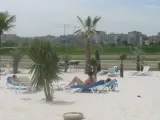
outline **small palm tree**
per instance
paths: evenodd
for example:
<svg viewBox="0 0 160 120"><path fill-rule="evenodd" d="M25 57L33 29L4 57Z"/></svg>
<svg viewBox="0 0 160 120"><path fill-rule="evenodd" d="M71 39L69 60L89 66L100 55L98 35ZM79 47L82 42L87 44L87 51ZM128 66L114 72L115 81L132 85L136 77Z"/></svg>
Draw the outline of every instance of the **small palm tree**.
<svg viewBox="0 0 160 120"><path fill-rule="evenodd" d="M97 24L101 18L102 17L98 17L96 16L92 21L92 19L89 15L86 20L83 22L81 18L79 16L78 19L80 22L82 26L82 29L80 29L74 33L83 33L85 41L85 56L86 60L85 71L86 73L86 71L91 69L90 66L87 65L87 61L91 59L91 40L94 34L97 33L96 26Z"/></svg>
<svg viewBox="0 0 160 120"><path fill-rule="evenodd" d="M65 69L64 72L68 72L67 71L69 67L69 65L71 58L67 53L64 57L63 55L63 60L65 65Z"/></svg>
<svg viewBox="0 0 160 120"><path fill-rule="evenodd" d="M95 52L95 59L96 59L98 63L97 68L97 73L101 71L101 65L99 52L97 49Z"/></svg>
<svg viewBox="0 0 160 120"><path fill-rule="evenodd" d="M0 12L0 49L1 47L2 42L1 44L2 40L1 42L1 37L3 33L8 31L12 29L15 25L14 26L15 18L17 18L13 15L10 15L8 12L8 11L4 12Z"/></svg>
<svg viewBox="0 0 160 120"><path fill-rule="evenodd" d="M17 48L10 53L12 53L13 61L12 65L13 67L13 72L14 74L18 73L18 68L21 58L22 58L21 51L19 48Z"/></svg>
<svg viewBox="0 0 160 120"><path fill-rule="evenodd" d="M44 92L46 97L46 101L49 102L53 100L53 88L52 84L54 80L55 81L59 79L58 75L60 72L59 65L58 67L59 58L55 51L54 50L52 44L48 41L38 40L34 40L31 45L29 49L29 56L33 61L34 63L31 68L30 73L33 73L32 80L32 87L41 88L39 87L44 88Z"/></svg>
<svg viewBox="0 0 160 120"><path fill-rule="evenodd" d="M95 80L96 82L97 80L97 73L101 71L101 69L100 58L99 53L97 49L95 52L95 58L90 58L92 59L88 60L87 64L90 66L91 66L93 74L94 74ZM87 71L87 73L89 72L91 71Z"/></svg>
<svg viewBox="0 0 160 120"><path fill-rule="evenodd" d="M127 54L121 53L120 58L121 62L120 67L120 76L123 77L123 60L125 60L127 56L125 55Z"/></svg>
<svg viewBox="0 0 160 120"><path fill-rule="evenodd" d="M145 56L141 56L140 59L140 67L141 71L143 71L144 65L148 65L144 62Z"/></svg>
<svg viewBox="0 0 160 120"><path fill-rule="evenodd" d="M135 47L134 49L134 53L136 56L136 61L137 67L137 71L140 71L141 69L141 63L142 65L140 58L140 56L144 54L144 53L140 47Z"/></svg>

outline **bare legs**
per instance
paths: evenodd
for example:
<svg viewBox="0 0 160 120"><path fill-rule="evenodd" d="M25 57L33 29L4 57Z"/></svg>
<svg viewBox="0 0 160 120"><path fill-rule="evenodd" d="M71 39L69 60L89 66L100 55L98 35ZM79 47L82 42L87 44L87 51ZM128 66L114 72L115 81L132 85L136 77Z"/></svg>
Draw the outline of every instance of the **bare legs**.
<svg viewBox="0 0 160 120"><path fill-rule="evenodd" d="M72 81L67 85L71 86L76 84L79 85L84 85L83 81L78 78L79 77L74 77Z"/></svg>

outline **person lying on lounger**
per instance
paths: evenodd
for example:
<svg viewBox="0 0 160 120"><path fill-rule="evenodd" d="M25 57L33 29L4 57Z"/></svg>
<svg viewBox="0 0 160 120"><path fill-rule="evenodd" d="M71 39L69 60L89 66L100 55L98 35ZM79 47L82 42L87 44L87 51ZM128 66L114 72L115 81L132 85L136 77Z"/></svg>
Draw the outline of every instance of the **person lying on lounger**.
<svg viewBox="0 0 160 120"><path fill-rule="evenodd" d="M17 77L18 76L14 75L12 77L12 81L15 82L20 82Z"/></svg>
<svg viewBox="0 0 160 120"><path fill-rule="evenodd" d="M94 83L95 82L95 78L94 77L93 72L89 72L88 75L88 77L84 82L76 76L74 77L72 81L68 84L68 86L79 85L90 85Z"/></svg>
<svg viewBox="0 0 160 120"><path fill-rule="evenodd" d="M104 80L104 83L112 81L111 80L111 78L106 78L108 79Z"/></svg>

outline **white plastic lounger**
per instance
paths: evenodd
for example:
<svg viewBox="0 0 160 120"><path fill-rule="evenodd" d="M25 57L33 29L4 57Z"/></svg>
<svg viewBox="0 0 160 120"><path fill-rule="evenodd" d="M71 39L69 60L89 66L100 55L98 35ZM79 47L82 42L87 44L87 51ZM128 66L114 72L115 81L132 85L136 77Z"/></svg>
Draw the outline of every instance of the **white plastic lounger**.
<svg viewBox="0 0 160 120"><path fill-rule="evenodd" d="M109 77L118 76L118 66L114 66L113 68L108 68L108 75Z"/></svg>
<svg viewBox="0 0 160 120"><path fill-rule="evenodd" d="M150 66L146 66L146 67L145 71L140 72L135 75L137 76L147 76L149 72Z"/></svg>
<svg viewBox="0 0 160 120"><path fill-rule="evenodd" d="M134 76L140 73L145 72L146 72L148 66L144 66L143 71L139 71L133 72L130 73L131 76Z"/></svg>

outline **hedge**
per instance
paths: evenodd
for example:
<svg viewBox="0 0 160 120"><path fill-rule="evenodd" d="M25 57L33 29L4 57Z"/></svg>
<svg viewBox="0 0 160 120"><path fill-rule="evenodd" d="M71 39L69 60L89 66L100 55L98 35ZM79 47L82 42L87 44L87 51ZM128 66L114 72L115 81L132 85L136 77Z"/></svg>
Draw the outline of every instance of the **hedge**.
<svg viewBox="0 0 160 120"><path fill-rule="evenodd" d="M74 55L83 55L84 53L84 47L76 46L75 47L71 46L66 47L64 46L55 46L54 49L58 54L64 54L66 53ZM105 47L98 48L100 52L100 54L104 55L111 54L119 54L123 52L124 53L129 54L130 52L130 48L129 46L125 47L109 47L103 46ZM153 47L144 46L140 48L147 54L153 54L160 53L160 47L157 46L156 48L155 46ZM6 48L1 48L0 51L0 55L7 55L11 54L11 50L12 51L16 48L14 47L10 47ZM28 52L28 48L21 48L22 54L27 54ZM91 49L91 50L93 54L96 49L95 45L94 47L93 45ZM132 48L132 51L134 51L134 48Z"/></svg>

